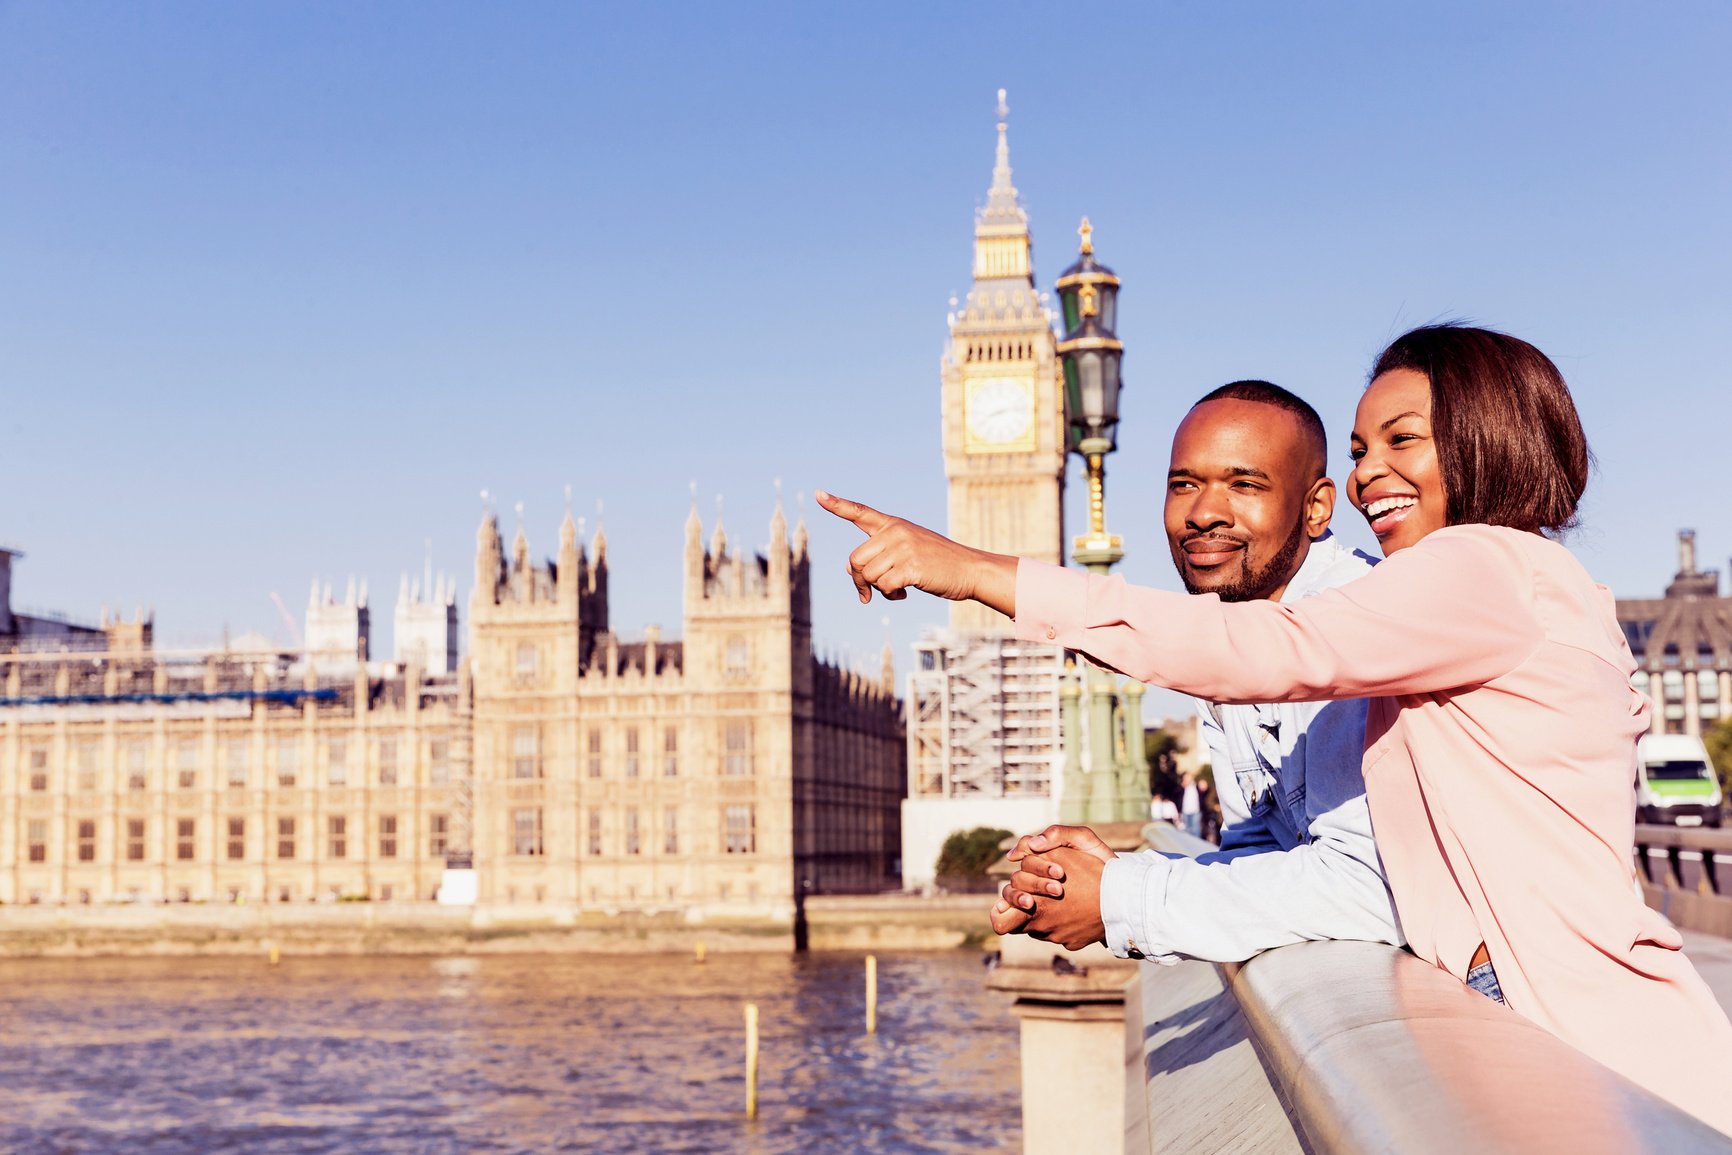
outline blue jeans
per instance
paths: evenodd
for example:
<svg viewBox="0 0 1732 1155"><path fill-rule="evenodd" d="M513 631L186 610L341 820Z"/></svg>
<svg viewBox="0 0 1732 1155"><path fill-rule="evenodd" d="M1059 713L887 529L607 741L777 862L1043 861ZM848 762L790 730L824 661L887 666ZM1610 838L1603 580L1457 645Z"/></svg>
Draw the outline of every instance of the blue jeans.
<svg viewBox="0 0 1732 1155"><path fill-rule="evenodd" d="M1187 832L1194 837L1201 837L1201 813L1196 813L1183 814L1184 826Z"/></svg>
<svg viewBox="0 0 1732 1155"><path fill-rule="evenodd" d="M1500 1004L1506 1004L1493 965L1488 961L1470 969L1465 980L1467 986Z"/></svg>

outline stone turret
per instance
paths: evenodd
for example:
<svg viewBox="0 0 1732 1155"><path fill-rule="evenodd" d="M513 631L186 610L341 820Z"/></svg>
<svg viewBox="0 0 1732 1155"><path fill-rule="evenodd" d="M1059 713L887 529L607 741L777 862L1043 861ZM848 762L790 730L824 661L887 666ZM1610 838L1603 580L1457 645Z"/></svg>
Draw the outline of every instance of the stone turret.
<svg viewBox="0 0 1732 1155"><path fill-rule="evenodd" d="M521 523L514 538L508 569L500 546L496 518L485 519L478 541L478 585L471 598L471 644L482 664L478 677L515 679L516 686L560 685L576 676L591 660L598 640L608 632L607 569L604 538L598 531L591 551L584 547L581 522L573 518L568 507L559 529L556 556L541 562L535 561L526 529Z"/></svg>
<svg viewBox="0 0 1732 1155"><path fill-rule="evenodd" d="M685 526L684 567L685 585L688 592L701 585L705 558L702 523L698 510L694 486L692 505Z"/></svg>
<svg viewBox="0 0 1732 1155"><path fill-rule="evenodd" d="M771 589L786 591L789 586L792 558L789 544L787 523L781 500L778 493L770 525L770 542L768 558Z"/></svg>
<svg viewBox="0 0 1732 1155"><path fill-rule="evenodd" d="M394 617L394 660L405 665L412 664L424 674L441 675L455 672L458 655L458 616L456 604L456 582L442 574L434 575L429 562L423 581L412 581L407 572L401 577Z"/></svg>
<svg viewBox="0 0 1732 1155"><path fill-rule="evenodd" d="M370 616L366 583L350 576L342 600L337 599L328 583L321 589L318 579L313 580L305 620L304 640L306 649L320 669L333 672L352 670L356 663L365 661L370 651Z"/></svg>
<svg viewBox="0 0 1732 1155"><path fill-rule="evenodd" d="M559 546L555 570L557 599L562 606L575 606L580 598L579 578L585 562L578 529L568 508L560 527Z"/></svg>
<svg viewBox="0 0 1732 1155"><path fill-rule="evenodd" d="M728 680L781 688L808 678L810 663L810 620L806 559L790 543L785 513L778 499L769 521L769 545L763 554L733 546L718 516L707 551L701 547L702 529L695 508L686 526L685 662L708 662Z"/></svg>
<svg viewBox="0 0 1732 1155"><path fill-rule="evenodd" d="M504 579L504 557L497 516L489 511L484 516L477 535L476 580L471 602L493 604L499 600L500 587Z"/></svg>

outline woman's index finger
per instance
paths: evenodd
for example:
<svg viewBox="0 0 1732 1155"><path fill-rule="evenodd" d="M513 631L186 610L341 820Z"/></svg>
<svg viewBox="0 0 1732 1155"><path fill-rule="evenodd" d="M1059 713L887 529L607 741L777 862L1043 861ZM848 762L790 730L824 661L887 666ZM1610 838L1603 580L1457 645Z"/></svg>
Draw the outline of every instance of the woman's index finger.
<svg viewBox="0 0 1732 1155"><path fill-rule="evenodd" d="M892 520L877 510L858 502L831 494L823 490L816 490L815 496L820 505L830 513L854 524L863 531L871 535Z"/></svg>

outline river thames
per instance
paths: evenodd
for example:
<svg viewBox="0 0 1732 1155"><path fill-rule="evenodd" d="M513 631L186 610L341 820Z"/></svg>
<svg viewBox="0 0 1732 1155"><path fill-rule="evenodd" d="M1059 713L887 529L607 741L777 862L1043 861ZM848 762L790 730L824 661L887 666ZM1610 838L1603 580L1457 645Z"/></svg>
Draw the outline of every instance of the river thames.
<svg viewBox="0 0 1732 1155"><path fill-rule="evenodd" d="M606 955L286 958L280 964L223 958L0 961L0 1149L9 1152L751 1152L961 1152L1020 1147L1017 1029L1004 997L987 993L977 951L879 954L879 1033L864 1034L864 962L860 954L712 954L703 966L686 957ZM761 1007L760 1117L744 1118L743 1003Z"/></svg>

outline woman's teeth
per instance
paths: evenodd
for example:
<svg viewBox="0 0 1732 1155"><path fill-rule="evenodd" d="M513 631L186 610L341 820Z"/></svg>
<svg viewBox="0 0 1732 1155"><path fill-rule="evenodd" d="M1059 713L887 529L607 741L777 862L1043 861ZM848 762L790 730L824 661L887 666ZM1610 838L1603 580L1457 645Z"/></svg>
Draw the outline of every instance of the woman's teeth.
<svg viewBox="0 0 1732 1155"><path fill-rule="evenodd" d="M1413 497L1403 496L1381 498L1371 503L1365 507L1365 515L1369 520L1373 520L1393 510L1411 507L1417 503L1417 499Z"/></svg>

